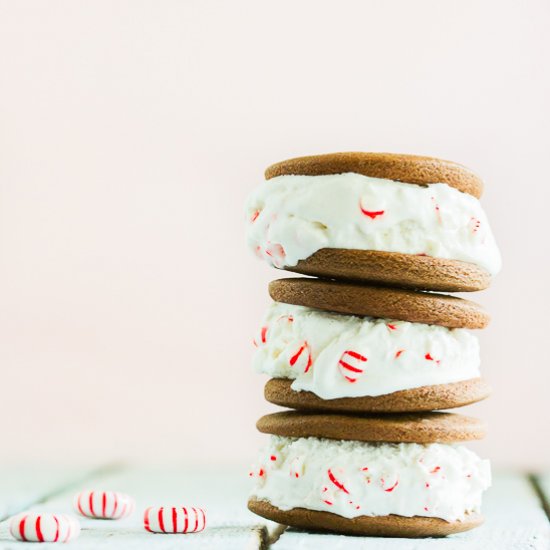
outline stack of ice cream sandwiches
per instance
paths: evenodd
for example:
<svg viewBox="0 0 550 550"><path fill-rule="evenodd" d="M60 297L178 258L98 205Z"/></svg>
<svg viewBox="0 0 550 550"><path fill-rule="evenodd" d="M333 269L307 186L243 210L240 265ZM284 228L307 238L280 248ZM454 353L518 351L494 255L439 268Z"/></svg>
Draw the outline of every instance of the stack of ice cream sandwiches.
<svg viewBox="0 0 550 550"><path fill-rule="evenodd" d="M462 444L485 436L484 423L471 417L439 411L463 406L487 398L490 389L481 377L478 339L470 330L485 328L490 318L478 304L440 292L478 291L487 287L500 268L500 255L479 200L484 185L477 175L459 164L427 157L371 153L340 153L287 160L267 168L265 181L250 196L247 203L248 243L257 255L275 267L310 276L279 279L270 284L271 305L255 339L254 369L271 377L264 390L267 401L292 409L262 417L256 427L271 437L251 473L255 481L248 508L259 515L292 527L352 534L413 537L446 535L470 529L482 523L480 510L483 491L490 486L490 465Z"/></svg>

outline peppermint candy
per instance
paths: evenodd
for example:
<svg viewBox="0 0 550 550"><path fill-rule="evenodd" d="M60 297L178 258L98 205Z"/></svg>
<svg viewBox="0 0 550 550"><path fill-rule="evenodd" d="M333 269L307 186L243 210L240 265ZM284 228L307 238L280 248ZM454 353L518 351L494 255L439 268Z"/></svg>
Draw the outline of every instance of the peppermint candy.
<svg viewBox="0 0 550 550"><path fill-rule="evenodd" d="M368 358L352 350L346 350L342 355L339 361L338 366L341 374L349 383L355 383L360 376L364 373L364 363L368 361Z"/></svg>
<svg viewBox="0 0 550 550"><path fill-rule="evenodd" d="M303 370L304 373L307 373L313 365L313 361L310 347L307 341L304 341L296 351L289 359L289 366L297 368Z"/></svg>
<svg viewBox="0 0 550 550"><path fill-rule="evenodd" d="M77 519L71 516L64 514L42 513L24 512L13 517L10 521L10 534L16 539L21 541L40 542L67 542L77 537L80 532L80 525Z"/></svg>
<svg viewBox="0 0 550 550"><path fill-rule="evenodd" d="M369 208L366 208L363 203L363 199L360 199L359 203L359 207L363 215L367 216L368 217L373 220L384 215L386 210L382 209L376 208L371 204Z"/></svg>
<svg viewBox="0 0 550 550"><path fill-rule="evenodd" d="M126 517L132 513L135 507L135 503L133 499L127 495L122 493L110 491L83 491L74 496L74 508L83 516L98 519L120 519Z"/></svg>
<svg viewBox="0 0 550 550"><path fill-rule="evenodd" d="M144 529L153 533L168 533L172 534L179 533L183 534L199 532L205 529L206 523L206 519L204 510L200 508L188 507L150 507L145 510L144 517Z"/></svg>

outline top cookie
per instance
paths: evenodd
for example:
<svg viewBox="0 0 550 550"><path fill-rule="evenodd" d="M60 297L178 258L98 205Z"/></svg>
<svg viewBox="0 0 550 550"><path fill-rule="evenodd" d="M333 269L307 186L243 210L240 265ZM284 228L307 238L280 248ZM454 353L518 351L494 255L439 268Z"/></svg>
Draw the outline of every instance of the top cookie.
<svg viewBox="0 0 550 550"><path fill-rule="evenodd" d="M271 414L261 417L256 424L259 432L289 437L314 437L332 439L362 441L367 442L450 443L481 439L485 436L486 428L483 422L475 418L457 414L437 412L423 413L397 414L378 416L332 414L285 411Z"/></svg>
<svg viewBox="0 0 550 550"><path fill-rule="evenodd" d="M461 191L479 198L483 191L483 182L477 175L467 168L461 165L450 161L429 157L400 154L356 152L343 152L294 158L276 163L267 168L265 172L265 178L269 179L284 175L326 175L352 172L371 177L396 181L404 183L419 184L444 183Z"/></svg>

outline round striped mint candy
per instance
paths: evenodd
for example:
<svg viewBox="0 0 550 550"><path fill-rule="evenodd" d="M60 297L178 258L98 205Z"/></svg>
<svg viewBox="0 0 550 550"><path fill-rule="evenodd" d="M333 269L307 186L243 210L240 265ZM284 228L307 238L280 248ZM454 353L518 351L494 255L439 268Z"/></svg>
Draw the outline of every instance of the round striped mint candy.
<svg viewBox="0 0 550 550"><path fill-rule="evenodd" d="M80 525L77 519L71 516L64 514L43 513L23 512L10 519L10 534L16 539L21 541L42 542L67 542L77 537L80 532Z"/></svg>
<svg viewBox="0 0 550 550"><path fill-rule="evenodd" d="M120 519L128 516L134 511L135 503L133 499L127 495L122 493L110 491L90 491L86 490L74 496L74 508L82 515L90 518L101 519Z"/></svg>
<svg viewBox="0 0 550 550"><path fill-rule="evenodd" d="M157 533L192 533L199 532L205 529L206 523L206 519L204 510L200 508L188 507L150 507L145 510L144 517L144 527L147 531Z"/></svg>

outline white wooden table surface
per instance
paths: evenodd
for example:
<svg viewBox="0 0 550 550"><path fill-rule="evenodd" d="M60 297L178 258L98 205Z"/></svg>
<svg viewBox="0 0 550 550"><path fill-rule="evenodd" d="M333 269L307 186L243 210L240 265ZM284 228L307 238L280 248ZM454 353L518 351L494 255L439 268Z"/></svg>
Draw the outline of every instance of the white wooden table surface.
<svg viewBox="0 0 550 550"><path fill-rule="evenodd" d="M106 489L124 491L136 498L137 512L128 519L117 521L81 519L82 533L78 539L70 543L70 548L86 550L97 549L224 549L321 550L356 549L377 550L459 550L463 549L502 550L550 550L550 526L547 515L550 498L550 475L532 478L518 474L496 474L492 486L485 496L483 511L487 521L480 529L442 539L383 539L314 534L284 528L253 515L246 508L249 481L245 471L225 471L215 468L199 471L195 469L149 469L133 467L105 467L94 471L60 470L33 468L0 468L0 550L37 548L36 543L25 543L13 540L8 532L8 516L29 509L72 513L72 496L82 489ZM203 533L186 535L158 535L145 532L142 525L142 512L146 506L184 504L202 507L207 511L207 528ZM52 544L42 544L39 548L49 548Z"/></svg>

